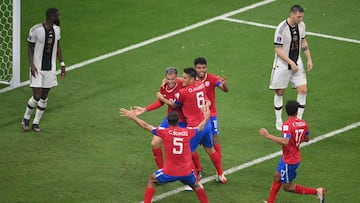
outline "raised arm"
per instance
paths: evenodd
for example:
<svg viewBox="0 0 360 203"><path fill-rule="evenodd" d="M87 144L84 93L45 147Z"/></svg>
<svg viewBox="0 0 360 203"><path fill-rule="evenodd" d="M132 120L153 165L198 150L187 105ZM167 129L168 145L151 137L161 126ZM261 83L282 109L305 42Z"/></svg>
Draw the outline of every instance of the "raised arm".
<svg viewBox="0 0 360 203"><path fill-rule="evenodd" d="M135 112L131 110L128 110L124 108L121 108L119 112L121 117L122 116L127 117L134 121L137 125L150 132L152 132L152 130L153 126L149 124L137 117Z"/></svg>
<svg viewBox="0 0 360 203"><path fill-rule="evenodd" d="M275 136L270 134L267 130L268 129L262 128L260 129L259 130L259 134L266 138L271 140L274 141L274 142L279 144L285 146L289 143L289 138L284 138Z"/></svg>
<svg viewBox="0 0 360 203"><path fill-rule="evenodd" d="M219 88L220 89L224 92L228 92L229 91L228 88L227 84L227 80L226 76L221 76L220 79L221 84L218 86Z"/></svg>

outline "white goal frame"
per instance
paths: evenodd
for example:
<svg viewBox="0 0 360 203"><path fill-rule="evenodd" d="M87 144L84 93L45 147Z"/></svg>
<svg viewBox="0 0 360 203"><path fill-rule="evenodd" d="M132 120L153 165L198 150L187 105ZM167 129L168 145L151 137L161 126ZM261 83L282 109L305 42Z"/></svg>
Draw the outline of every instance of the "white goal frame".
<svg viewBox="0 0 360 203"><path fill-rule="evenodd" d="M12 68L12 76L9 82L7 81L0 81L1 84L6 84L11 86L9 87L15 88L20 86L20 47L21 41L20 36L21 36L20 32L21 22L21 0L12 0L13 7L12 10Z"/></svg>

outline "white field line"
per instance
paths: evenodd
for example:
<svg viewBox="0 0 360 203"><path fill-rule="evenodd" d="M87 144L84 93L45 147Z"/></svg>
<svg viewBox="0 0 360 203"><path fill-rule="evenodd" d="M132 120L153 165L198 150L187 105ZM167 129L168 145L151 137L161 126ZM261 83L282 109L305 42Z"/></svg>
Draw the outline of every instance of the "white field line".
<svg viewBox="0 0 360 203"><path fill-rule="evenodd" d="M341 37L328 35L324 34L317 33L311 32L306 32L307 35L320 37L330 39L347 42L360 44L360 40L353 39ZM223 20L238 23L250 25L267 28L276 29L276 26L265 24L248 21L242 20L225 17L221 19Z"/></svg>
<svg viewBox="0 0 360 203"><path fill-rule="evenodd" d="M259 2L227 13L202 21L186 27L182 28L160 36L155 37L145 41L135 44L129 46L94 58L72 65L66 68L67 71L73 70L84 66L93 63L124 53L144 46L151 44L155 42L169 38L174 36L194 29L208 24L230 16L238 14L255 8L275 1L277 0L264 0ZM6 92L16 88L10 87L5 87L0 90L0 93ZM29 84L29 80L21 83L19 87L21 87ZM61 73L58 69L57 74Z"/></svg>
<svg viewBox="0 0 360 203"><path fill-rule="evenodd" d="M262 157L255 159L251 161L229 169L223 172L227 175L231 174L254 165L261 163L274 158L282 155L282 151L278 151L273 153L272 153ZM301 147L309 146L310 145L316 143L320 141L334 136L350 130L356 128L360 126L360 121L355 123L354 123L342 128L314 138L315 139L311 139L309 142L301 144ZM173 190L154 197L153 200L154 201L160 200L170 196L181 192L184 191L186 186L183 186ZM212 176L201 179L201 183L204 184L211 181L215 180L215 176Z"/></svg>

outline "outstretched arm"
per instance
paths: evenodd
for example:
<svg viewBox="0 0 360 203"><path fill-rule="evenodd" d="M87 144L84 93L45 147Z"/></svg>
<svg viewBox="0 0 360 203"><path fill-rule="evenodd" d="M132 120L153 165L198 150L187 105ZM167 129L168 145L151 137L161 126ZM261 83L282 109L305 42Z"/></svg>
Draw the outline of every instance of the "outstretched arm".
<svg viewBox="0 0 360 203"><path fill-rule="evenodd" d="M289 142L289 139L287 138L277 137L273 135L270 134L267 130L268 129L262 128L260 129L259 130L259 134L273 141L278 144L286 146Z"/></svg>
<svg viewBox="0 0 360 203"><path fill-rule="evenodd" d="M133 110L128 110L124 108L121 108L119 112L121 117L122 116L127 117L134 121L135 123L144 129L150 132L152 132L152 130L153 126L147 123L136 116L136 112L132 111Z"/></svg>

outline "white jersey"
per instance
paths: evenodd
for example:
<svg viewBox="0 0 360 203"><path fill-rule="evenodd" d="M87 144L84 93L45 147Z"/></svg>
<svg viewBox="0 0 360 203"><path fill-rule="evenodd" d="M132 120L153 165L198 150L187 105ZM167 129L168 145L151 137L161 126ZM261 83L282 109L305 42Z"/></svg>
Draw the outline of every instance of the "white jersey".
<svg viewBox="0 0 360 203"><path fill-rule="evenodd" d="M55 25L50 30L46 30L43 24L40 23L33 26L30 30L29 35L27 41L31 43L35 43L34 54L33 60L35 67L39 70L56 72L56 67L57 49L58 41L61 37L60 31L60 27Z"/></svg>
<svg viewBox="0 0 360 203"><path fill-rule="evenodd" d="M299 24L294 27L290 27L290 26L285 19L277 26L274 37L274 46L278 45L282 46L282 48L285 54L288 54L289 58L293 60L299 67L300 63L302 66L300 50L301 48L301 41L306 37L305 32L305 26L304 22L299 23ZM283 69L290 68L287 62L285 61L275 54L275 56L273 68L279 68Z"/></svg>

